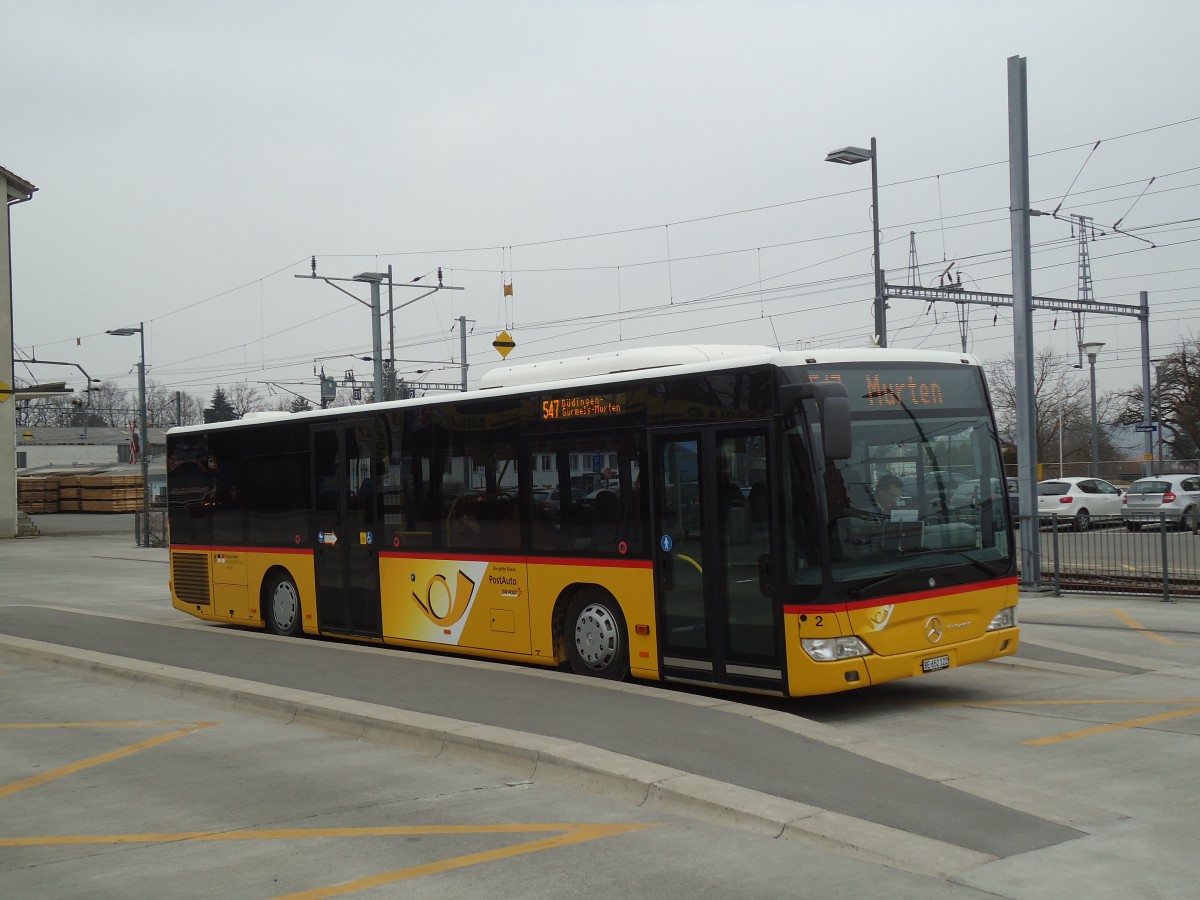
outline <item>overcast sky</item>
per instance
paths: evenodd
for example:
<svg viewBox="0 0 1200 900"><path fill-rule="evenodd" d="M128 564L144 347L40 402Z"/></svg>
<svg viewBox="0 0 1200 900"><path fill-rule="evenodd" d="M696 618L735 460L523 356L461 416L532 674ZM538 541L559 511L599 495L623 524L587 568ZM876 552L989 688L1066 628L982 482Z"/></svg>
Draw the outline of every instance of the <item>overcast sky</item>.
<svg viewBox="0 0 1200 900"><path fill-rule="evenodd" d="M568 2L92 2L2 1L0 165L39 187L32 201L11 209L16 355L77 362L94 376L135 387L136 339L109 337L105 330L145 321L150 378L208 401L216 385L275 383L316 400L315 368L371 380L369 310L325 283L301 280L315 254L318 274L337 278L393 267L394 277L464 287L418 300L395 316L397 370L416 380L458 382L458 316L467 316L470 384L502 360L490 343L506 327L517 344L508 363L671 342L739 342L785 347L863 345L872 330L870 167L826 164L828 150L878 140L883 265L890 283L910 284L910 232L925 286L952 263L968 289L1010 293L1007 58L1027 58L1032 206L1095 219L1096 239L1089 244L1094 299L1130 305L1149 290L1154 353L1200 334L1200 86L1197 67L1200 3L1180 2ZM1033 218L1034 292L1076 299L1079 246L1067 219ZM957 308L893 299L888 318L893 346L959 349ZM1105 341L1097 369L1102 390L1138 380L1138 322L1090 314L1084 339ZM1012 312L972 308L967 348L987 360L1012 352ZM1037 313L1035 341L1074 354L1072 315ZM73 370L18 364L18 378L82 382ZM419 294L397 289L396 304Z"/></svg>

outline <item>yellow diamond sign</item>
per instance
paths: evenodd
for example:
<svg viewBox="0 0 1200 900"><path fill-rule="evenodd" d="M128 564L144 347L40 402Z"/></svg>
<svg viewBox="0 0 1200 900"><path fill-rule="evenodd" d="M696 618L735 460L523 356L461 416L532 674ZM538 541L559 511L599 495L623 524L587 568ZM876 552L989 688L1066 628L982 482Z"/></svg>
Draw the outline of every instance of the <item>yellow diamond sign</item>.
<svg viewBox="0 0 1200 900"><path fill-rule="evenodd" d="M509 353L514 349L516 345L511 335L506 330L501 332L493 342L493 347L495 347L502 357L506 358Z"/></svg>
<svg viewBox="0 0 1200 900"><path fill-rule="evenodd" d="M2 380L0 380L0 403L6 401L12 393L10 386Z"/></svg>

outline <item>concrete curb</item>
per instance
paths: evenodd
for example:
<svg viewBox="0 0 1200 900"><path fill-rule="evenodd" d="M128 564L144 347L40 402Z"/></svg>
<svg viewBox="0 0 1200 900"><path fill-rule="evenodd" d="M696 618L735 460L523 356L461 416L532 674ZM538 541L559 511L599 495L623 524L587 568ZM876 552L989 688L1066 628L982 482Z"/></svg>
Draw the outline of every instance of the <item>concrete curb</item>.
<svg viewBox="0 0 1200 900"><path fill-rule="evenodd" d="M0 652L105 677L178 692L179 696L246 714L259 715L289 724L308 725L356 739L390 743L419 755L515 771L533 780L617 797L647 808L771 837L802 841L829 851L923 875L948 878L996 858L983 853L579 743L485 725L121 657L0 634Z"/></svg>

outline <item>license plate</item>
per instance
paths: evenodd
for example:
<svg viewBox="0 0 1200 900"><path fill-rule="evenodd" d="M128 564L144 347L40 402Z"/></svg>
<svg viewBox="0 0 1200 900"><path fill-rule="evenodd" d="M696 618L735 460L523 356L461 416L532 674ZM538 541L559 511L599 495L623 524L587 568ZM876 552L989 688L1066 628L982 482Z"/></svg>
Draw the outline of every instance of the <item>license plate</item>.
<svg viewBox="0 0 1200 900"><path fill-rule="evenodd" d="M949 655L945 655L923 660L921 665L923 672L932 672L950 667L950 659Z"/></svg>

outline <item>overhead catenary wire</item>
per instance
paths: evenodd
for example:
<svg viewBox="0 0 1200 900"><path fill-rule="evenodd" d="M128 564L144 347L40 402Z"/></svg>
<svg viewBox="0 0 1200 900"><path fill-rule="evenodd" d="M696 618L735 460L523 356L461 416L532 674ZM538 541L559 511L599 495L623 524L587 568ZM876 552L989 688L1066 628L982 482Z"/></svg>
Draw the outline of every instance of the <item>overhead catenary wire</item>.
<svg viewBox="0 0 1200 900"><path fill-rule="evenodd" d="M859 189L840 192L819 197L803 198L799 200L776 204L771 204L710 215L677 220L663 226L666 232L670 224L681 225L714 220L736 215L742 215L753 212L774 209L799 203L811 202L828 197L834 197L858 193L866 189ZM251 284L258 283L261 291L265 280L292 268L297 264L293 264L240 286L226 290L186 304L175 309L164 312L151 321L159 321L195 308L200 305L214 301L238 292ZM669 247L667 255L668 274L669 278L668 293L668 305L680 306L692 301L686 300L676 300L675 295L675 286L673 282L673 269L676 264L682 265L685 260L693 260L706 259L717 254L694 254L684 257L676 256ZM279 336L287 332L292 332L321 319L326 316L318 316L297 324L287 326L268 335L265 331L264 323L260 323L260 333L259 346L260 365L265 365L268 360L264 345L266 341ZM937 178L940 190L942 176L947 176L974 171L992 166L1005 164L1006 160L958 169L934 175L894 182L883 187L892 187L916 182L929 178ZM1198 121L1200 117L1195 117L1137 131L1133 131L1103 140L1110 141L1117 140ZM533 241L516 244L510 244L506 246L540 246L550 243L558 243L569 240L577 240L588 235L563 238L556 238L549 241ZM723 254L742 253L754 249L759 259L759 284L761 288L763 280L761 270L761 252L764 246L756 246L742 249L719 251ZM626 229L603 232L596 232L596 234L610 235L640 231L660 226L640 226L633 229ZM1089 146L1089 144L1077 144L1071 146L1034 154L1035 157L1042 156L1052 153L1058 153ZM1144 196L1146 196L1154 179L1149 183L1144 183L1144 179L1129 183L1144 184L1142 191L1134 200L1134 206ZM642 262L624 262L616 265L624 267L631 267L637 265L647 265L662 264L662 261L647 260ZM767 306L771 301L769 297L765 300L760 298L759 307L759 318L767 314ZM343 256L373 257L377 260L381 257L392 254L344 254ZM998 266L1003 255L1003 250L990 251ZM777 280L788 276L781 274L767 274L765 281ZM1073 200L1077 201L1082 197L1090 193L1094 194L1105 189L1096 189L1092 192L1086 192L1073 196ZM988 211L978 211L974 214L970 213L960 214L958 218L964 219L970 216L986 213ZM944 226L944 218L939 207L939 216L937 220L939 227ZM961 227L976 227L984 223L965 222ZM1094 258L1099 260L1125 254L1107 254ZM561 268L559 271L582 271L582 267ZM832 239L826 235L805 240L814 241L828 239ZM157 364L160 371L167 371L165 364L160 360ZM630 316L630 311L622 308L619 312L622 316ZM734 296L733 289L728 289L722 296ZM407 251L404 255L412 255L418 252L430 252L428 251ZM576 321L575 318L558 320L561 323ZM240 344L236 346L245 354L245 345ZM1110 197L1096 202L1114 202ZM781 299L786 292L786 287L782 292L777 294ZM599 266L589 268L614 268L614 266ZM515 270L510 261L507 268L511 271ZM507 314L502 317L506 320L511 319L511 315ZM1003 277L1003 273L997 273L993 278ZM553 327L552 323L547 323L544 327L548 328ZM1074 185L1074 181L1068 190L1069 195ZM624 307L623 297L618 305ZM1098 143L1091 144L1094 151ZM334 315L341 311L334 311L328 315ZM889 226L889 228L906 226L901 225ZM976 255L982 259L986 254ZM538 271L532 268L524 271ZM1170 190L1179 190L1184 188L1173 188ZM49 346L54 342L48 342L45 346ZM797 242L785 242L790 245ZM300 261L307 261L307 256ZM817 262L812 267L823 263ZM833 259L841 258L840 254ZM1184 169L1179 172L1191 171ZM1112 190L1112 185L1106 190ZM260 309L260 318L263 315ZM811 268L807 266L800 269ZM922 220L926 222L934 220ZM1161 193L1157 191L1152 193ZM213 351L218 353L222 351Z"/></svg>

